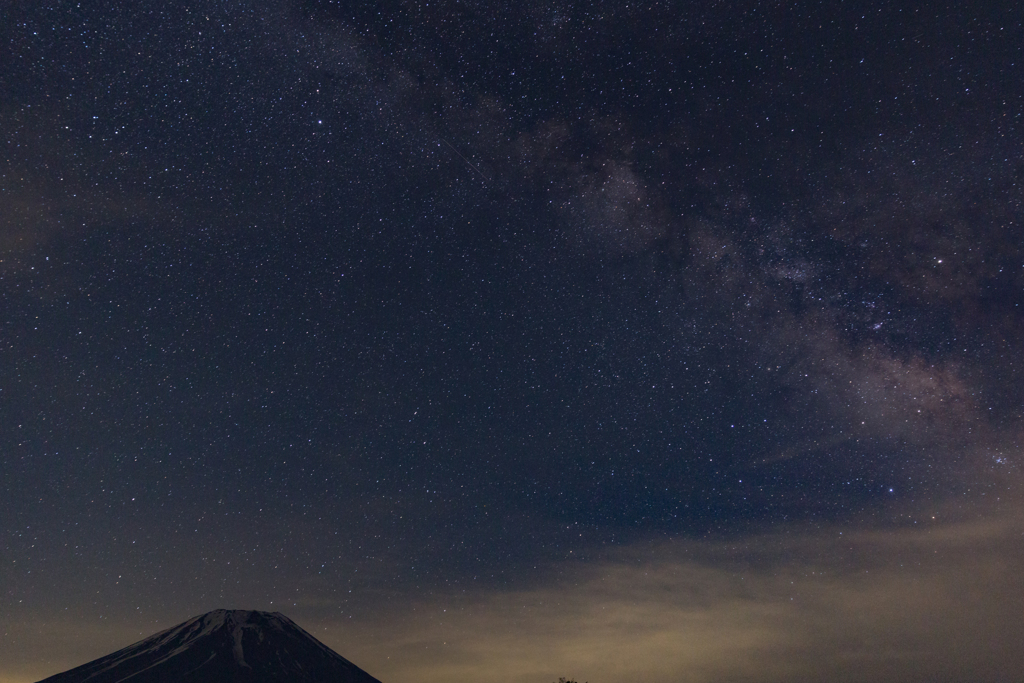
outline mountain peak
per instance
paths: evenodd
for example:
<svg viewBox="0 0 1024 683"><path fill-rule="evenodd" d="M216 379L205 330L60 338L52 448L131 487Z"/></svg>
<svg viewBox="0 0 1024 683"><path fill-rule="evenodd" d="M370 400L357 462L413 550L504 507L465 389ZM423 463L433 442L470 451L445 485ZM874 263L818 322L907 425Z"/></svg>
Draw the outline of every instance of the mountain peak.
<svg viewBox="0 0 1024 683"><path fill-rule="evenodd" d="M218 609L192 618L116 652L60 674L45 679L44 683L116 683L131 679L131 683L160 683L171 680L184 683L381 683L320 642L280 612Z"/></svg>

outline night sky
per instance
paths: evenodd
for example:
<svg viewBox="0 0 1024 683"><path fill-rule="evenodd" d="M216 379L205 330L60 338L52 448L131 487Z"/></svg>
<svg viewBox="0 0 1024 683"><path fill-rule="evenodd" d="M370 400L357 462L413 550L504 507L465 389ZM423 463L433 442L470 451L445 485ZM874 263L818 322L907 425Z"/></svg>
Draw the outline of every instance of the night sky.
<svg viewBox="0 0 1024 683"><path fill-rule="evenodd" d="M384 683L549 683L561 676L596 682L1014 681L1024 669L1024 359L1024 13L1012 3L566 2L562 0L310 0L81 3L2 1L0 14L0 683L28 683L88 661L215 607L281 611Z"/></svg>

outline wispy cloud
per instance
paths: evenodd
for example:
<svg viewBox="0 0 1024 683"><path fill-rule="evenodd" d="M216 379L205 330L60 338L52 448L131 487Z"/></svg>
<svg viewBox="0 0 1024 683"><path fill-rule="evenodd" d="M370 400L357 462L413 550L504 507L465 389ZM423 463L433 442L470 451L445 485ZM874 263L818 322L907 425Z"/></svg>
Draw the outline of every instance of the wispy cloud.
<svg viewBox="0 0 1024 683"><path fill-rule="evenodd" d="M941 524L936 517L898 531L826 529L780 532L726 542L674 542L628 548L617 559L587 567L565 567L558 581L527 590L494 592L470 597L449 595L418 602L400 615L390 614L378 626L329 624L324 640L383 679L429 683L452 680L546 682L566 675L596 683L635 681L957 681L1003 680L1024 665L1019 643L1024 634L1019 619L1024 603L1018 568L1024 556L1017 517Z"/></svg>

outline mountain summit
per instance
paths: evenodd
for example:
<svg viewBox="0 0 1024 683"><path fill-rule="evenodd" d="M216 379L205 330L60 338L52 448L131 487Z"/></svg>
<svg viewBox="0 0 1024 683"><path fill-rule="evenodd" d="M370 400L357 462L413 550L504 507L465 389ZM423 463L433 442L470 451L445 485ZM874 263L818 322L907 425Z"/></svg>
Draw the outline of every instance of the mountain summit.
<svg viewBox="0 0 1024 683"><path fill-rule="evenodd" d="M339 655L280 613L240 610L215 610L158 633L116 652L47 679L44 683L157 683L381 683Z"/></svg>

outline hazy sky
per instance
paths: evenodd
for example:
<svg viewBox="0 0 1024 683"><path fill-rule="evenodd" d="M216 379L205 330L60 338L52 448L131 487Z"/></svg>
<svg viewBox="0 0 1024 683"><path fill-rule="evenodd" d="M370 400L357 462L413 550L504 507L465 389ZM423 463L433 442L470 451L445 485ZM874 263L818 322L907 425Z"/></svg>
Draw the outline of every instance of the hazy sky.
<svg viewBox="0 0 1024 683"><path fill-rule="evenodd" d="M896 3L339 1L48 3L0 2L0 683L26 683L80 664L215 607L281 611L384 683L549 683L561 676L594 682L1008 681L1024 670L1024 499L1021 478L1024 390L1024 24L1011 3Z"/></svg>

